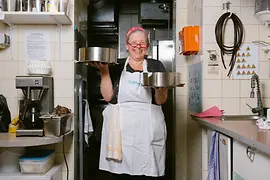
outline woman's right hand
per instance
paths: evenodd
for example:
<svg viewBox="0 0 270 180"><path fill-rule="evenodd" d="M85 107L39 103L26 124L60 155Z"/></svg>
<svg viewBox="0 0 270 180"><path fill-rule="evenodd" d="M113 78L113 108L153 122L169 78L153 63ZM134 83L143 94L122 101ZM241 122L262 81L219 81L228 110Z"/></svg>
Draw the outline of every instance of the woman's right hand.
<svg viewBox="0 0 270 180"><path fill-rule="evenodd" d="M101 93L104 98L107 102L109 102L111 101L114 94L112 82L109 72L108 64L103 63L99 62L90 62L92 63L88 63L88 65L92 66L100 70L101 74L101 86L100 84Z"/></svg>
<svg viewBox="0 0 270 180"><path fill-rule="evenodd" d="M108 65L109 64L98 62L89 62L88 65L91 66L95 67L96 68L102 72L100 73L105 73L109 72Z"/></svg>

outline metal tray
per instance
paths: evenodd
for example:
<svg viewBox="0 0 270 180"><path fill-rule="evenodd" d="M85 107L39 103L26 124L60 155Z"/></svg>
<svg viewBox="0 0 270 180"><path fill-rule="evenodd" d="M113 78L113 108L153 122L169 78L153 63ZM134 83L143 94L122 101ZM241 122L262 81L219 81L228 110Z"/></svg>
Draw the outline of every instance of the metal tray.
<svg viewBox="0 0 270 180"><path fill-rule="evenodd" d="M164 86L150 85L143 85L141 86L152 88L170 88L168 89L178 87L184 87L185 85L185 83L182 83L180 84L168 86Z"/></svg>
<svg viewBox="0 0 270 180"><path fill-rule="evenodd" d="M79 61L76 62L79 63L84 63L95 62L99 62L109 64L117 64L117 51L116 49L100 47L87 47L83 48L80 48L79 51Z"/></svg>
<svg viewBox="0 0 270 180"><path fill-rule="evenodd" d="M160 88L162 87L166 88L183 87L184 85L185 84L181 82L181 74L176 72L146 72L142 74L141 83L142 86L156 88Z"/></svg>
<svg viewBox="0 0 270 180"><path fill-rule="evenodd" d="M115 64L116 65L120 63L114 62L106 62L95 60L87 60L85 61L76 61L76 63L89 63L93 62L91 63L95 62L99 62L105 64L110 64L114 65Z"/></svg>

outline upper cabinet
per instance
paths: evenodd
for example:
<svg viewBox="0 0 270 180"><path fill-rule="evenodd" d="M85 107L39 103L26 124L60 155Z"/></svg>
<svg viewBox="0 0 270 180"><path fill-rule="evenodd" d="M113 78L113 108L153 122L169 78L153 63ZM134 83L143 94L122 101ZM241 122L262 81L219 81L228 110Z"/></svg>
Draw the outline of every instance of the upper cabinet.
<svg viewBox="0 0 270 180"><path fill-rule="evenodd" d="M1 21L10 25L15 24L50 24L65 25L69 25L73 23L68 16L69 12L70 2L72 0L0 0L0 7L2 11L0 13L0 21Z"/></svg>

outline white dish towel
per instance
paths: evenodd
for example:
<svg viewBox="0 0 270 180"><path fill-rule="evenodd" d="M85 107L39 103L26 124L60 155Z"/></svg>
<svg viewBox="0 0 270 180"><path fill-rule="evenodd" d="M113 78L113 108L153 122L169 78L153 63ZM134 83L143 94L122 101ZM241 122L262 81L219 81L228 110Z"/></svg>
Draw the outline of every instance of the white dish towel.
<svg viewBox="0 0 270 180"><path fill-rule="evenodd" d="M87 145L88 145L88 139L94 131L92 123L92 119L91 118L89 104L87 100L86 99L82 100L85 102L85 108L84 123L84 137L86 138L84 138Z"/></svg>

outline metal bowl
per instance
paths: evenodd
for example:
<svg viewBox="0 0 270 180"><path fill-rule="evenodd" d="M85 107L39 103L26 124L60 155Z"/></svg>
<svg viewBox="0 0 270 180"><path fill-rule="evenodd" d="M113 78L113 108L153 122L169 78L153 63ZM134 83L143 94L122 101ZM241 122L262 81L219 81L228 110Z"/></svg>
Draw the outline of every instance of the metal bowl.
<svg viewBox="0 0 270 180"><path fill-rule="evenodd" d="M79 61L77 62L81 63L98 62L112 64L117 64L117 51L116 49L100 47L87 47L83 48L80 48L79 51Z"/></svg>
<svg viewBox="0 0 270 180"><path fill-rule="evenodd" d="M172 72L146 72L142 74L141 82L142 86L151 87L155 88L160 87L171 88L179 86L184 86L184 85L181 81L181 75L180 73Z"/></svg>

